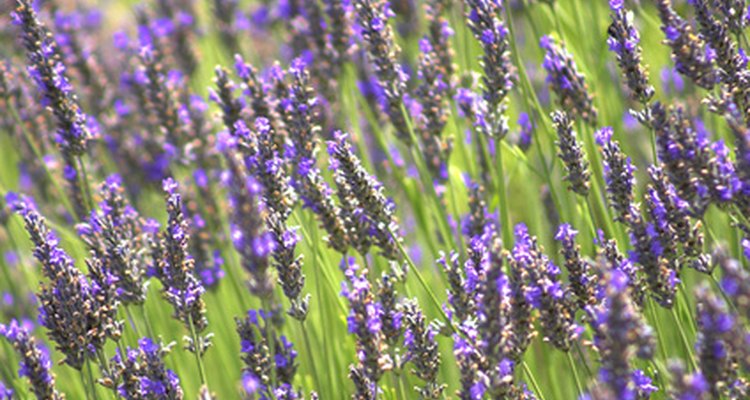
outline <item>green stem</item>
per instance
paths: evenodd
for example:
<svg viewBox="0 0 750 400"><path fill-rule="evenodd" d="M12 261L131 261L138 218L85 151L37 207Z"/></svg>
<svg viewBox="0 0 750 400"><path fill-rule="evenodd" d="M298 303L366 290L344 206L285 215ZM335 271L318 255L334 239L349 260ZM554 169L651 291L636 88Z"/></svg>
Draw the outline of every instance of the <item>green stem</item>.
<svg viewBox="0 0 750 400"><path fill-rule="evenodd" d="M660 322L656 314L656 312L651 301L647 299L644 301L646 302L645 307L647 308L652 320L657 334L658 344L662 357L662 359L665 363L668 359L668 357L665 348L666 342L663 335Z"/></svg>
<svg viewBox="0 0 750 400"><path fill-rule="evenodd" d="M91 393L92 393L93 399L98 399L98 396L95 383L95 379L93 373L90 360L86 360L86 366L89 379L89 385Z"/></svg>
<svg viewBox="0 0 750 400"><path fill-rule="evenodd" d="M533 373L526 362L527 361L522 361L521 364L524 371L529 381L539 400L545 400L544 394L543 395L539 385L536 380Z"/></svg>
<svg viewBox="0 0 750 400"><path fill-rule="evenodd" d="M151 326L150 321L148 317L146 312L145 303L142 303L140 306L142 317L145 323L147 332L150 338L154 339L156 338Z"/></svg>
<svg viewBox="0 0 750 400"><path fill-rule="evenodd" d="M304 342L306 347L307 354L311 364L313 379L315 383L317 390L320 391L322 387L318 375L318 370L316 365L315 358L306 327L305 322L300 320L300 325L303 335Z"/></svg>
<svg viewBox="0 0 750 400"><path fill-rule="evenodd" d="M508 248L511 246L513 236L510 218L508 210L508 206L505 177L503 161L502 139L496 137L496 159L498 174L498 189L500 198L500 202L499 206L501 219L501 226L503 243L503 247Z"/></svg>
<svg viewBox="0 0 750 400"><path fill-rule="evenodd" d="M566 351L565 353L569 364L571 369L573 373L574 380L577 388L577 395L582 395L584 392L584 388L580 380L576 365L573 359L570 351Z"/></svg>
<svg viewBox="0 0 750 400"><path fill-rule="evenodd" d="M191 337L193 344L193 352L198 369L202 386L208 388L206 374L204 366L202 360L201 348L202 346L201 341L196 331L194 323L191 314L188 314L188 320Z"/></svg>
<svg viewBox="0 0 750 400"><path fill-rule="evenodd" d="M695 359L692 348L688 340L681 322L673 307L670 312L674 320L677 325L681 340L684 347L690 364L694 371L700 371Z"/></svg>

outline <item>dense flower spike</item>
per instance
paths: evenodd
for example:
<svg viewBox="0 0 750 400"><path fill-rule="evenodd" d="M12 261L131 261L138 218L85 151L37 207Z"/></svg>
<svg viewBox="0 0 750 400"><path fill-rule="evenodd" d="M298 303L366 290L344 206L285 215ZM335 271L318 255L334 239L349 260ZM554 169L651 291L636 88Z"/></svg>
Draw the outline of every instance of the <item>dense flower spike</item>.
<svg viewBox="0 0 750 400"><path fill-rule="evenodd" d="M250 277L248 284L252 293L263 298L271 298L273 282L268 270L270 263L269 258L275 247L274 237L265 228L263 212L267 212L260 207L259 196L262 188L254 178L249 175L238 155L232 148L226 148L226 157L229 167L229 182L228 180L230 206L232 210L231 223L231 236L233 245L240 255L243 268L249 273Z"/></svg>
<svg viewBox="0 0 750 400"><path fill-rule="evenodd" d="M568 351L575 340L580 336L582 329L575 322L575 309L570 290L559 281L560 270L543 254L543 250L537 243L537 238L529 235L526 225L520 224L515 227L516 243L514 249L513 256L515 263L511 268L520 268L526 271L527 286L524 294L531 306L540 312L541 330L545 340L561 350Z"/></svg>
<svg viewBox="0 0 750 400"><path fill-rule="evenodd" d="M288 396L296 395L290 385L293 381L298 367L297 360L297 352L291 342L284 335L278 336L270 326L273 322L273 316L269 312L262 310L250 310L244 319L236 318L237 330L239 335L245 376L243 379L253 379L259 386L255 391L264 398L270 398L279 390L292 392ZM281 397L276 394L275 398L297 398L295 397ZM272 381L271 377L276 377L276 382Z"/></svg>
<svg viewBox="0 0 750 400"><path fill-rule="evenodd" d="M30 2L26 0L17 0L17 6L13 16L13 22L20 27L29 65L27 70L36 84L46 104L53 111L57 125L55 140L70 160L85 153L87 140L92 136L88 126L88 117L82 111L66 73L66 67L62 62L59 48L51 33L39 19Z"/></svg>
<svg viewBox="0 0 750 400"><path fill-rule="evenodd" d="M29 381L33 392L38 400L61 400L66 398L55 389L55 377L51 370L52 364L47 350L36 344L36 340L31 335L27 327L15 320L7 324L0 324L0 335L4 336L13 346L21 358L19 366L19 376L24 377ZM5 398L3 393L0 391L0 398ZM7 395L7 399L11 399L12 395Z"/></svg>
<svg viewBox="0 0 750 400"><path fill-rule="evenodd" d="M648 188L645 201L651 219L654 223L666 257L672 260L679 256L678 247L682 248L684 260L689 262L690 266L702 272L709 272L708 256L702 253L703 243L703 237L700 229L701 223L691 223L689 207L686 202L679 197L674 186L669 181L660 168L653 166L648 170L652 183ZM675 236L679 239L674 241Z"/></svg>
<svg viewBox="0 0 750 400"><path fill-rule="evenodd" d="M293 148L292 178L296 190L304 205L318 215L321 224L328 234L327 240L329 245L341 253L345 253L349 245L348 234L338 205L333 201L331 189L316 165L317 144L320 127L316 110L318 102L309 83L309 75L301 60L296 59L290 69L293 81L281 103L283 107L282 113Z"/></svg>
<svg viewBox="0 0 750 400"><path fill-rule="evenodd" d="M438 67L443 80L450 85L452 81L455 71L455 67L453 63L454 52L451 47L450 38L454 34L445 15L450 11L450 2L443 0L429 0L424 3L425 15L428 24L427 28L429 40L432 45L435 56L436 55Z"/></svg>
<svg viewBox="0 0 750 400"><path fill-rule="evenodd" d="M580 246L574 241L579 232L575 230L570 224L561 224L554 238L562 243L561 252L565 261L564 265L568 273L568 279L571 285L571 289L576 296L579 308L584 309L588 306L591 306L597 303L596 292L596 280L590 264L581 257Z"/></svg>
<svg viewBox="0 0 750 400"><path fill-rule="evenodd" d="M199 334L209 325L205 313L205 305L202 296L205 290L196 276L194 271L195 261L189 253L189 246L188 221L184 218L182 197L178 191L178 184L171 178L167 178L163 183L167 206L168 222L161 234L161 254L156 266L156 276L164 285L163 293L168 302L172 305L174 312L173 317L179 321L190 331L194 330ZM206 338L200 338L200 343L189 343L190 350L202 355L210 345L210 339Z"/></svg>
<svg viewBox="0 0 750 400"><path fill-rule="evenodd" d="M439 399L445 387L438 380L438 374L441 361L439 350L435 338L438 333L433 325L428 325L423 314L416 301L404 301L403 308L405 329L404 336L404 344L407 349L406 360L412 364L413 368L412 372L424 382L424 386L416 388L420 395L426 399Z"/></svg>
<svg viewBox="0 0 750 400"><path fill-rule="evenodd" d="M543 36L540 41L540 46L545 52L544 60L542 64L547 73L546 81L550 88L557 96L560 107L572 116L581 118L591 125L596 125L597 111L593 104L593 98L589 92L583 75L579 73L577 67L570 54L562 44L558 44L554 39L548 36Z"/></svg>
<svg viewBox="0 0 750 400"><path fill-rule="evenodd" d="M417 122L425 160L427 160L427 166L434 179L443 182L448 180L447 162L452 149L452 143L450 139L446 140L441 137L444 128L447 122L448 112L448 95L449 87L439 65L435 48L428 38L424 38L419 42L421 51L417 73L420 83L415 92L421 111Z"/></svg>
<svg viewBox="0 0 750 400"><path fill-rule="evenodd" d="M96 122L84 113L67 75L60 51L54 37L39 19L29 0L17 0L17 6L12 15L13 23L19 26L28 61L27 71L34 82L42 98L42 104L54 114L56 129L54 141L60 149L65 163L63 176L67 182L72 196L74 210L78 219L83 220L90 210L86 198L87 183L82 182L80 158L86 151L88 141L93 135L91 128Z"/></svg>
<svg viewBox="0 0 750 400"><path fill-rule="evenodd" d="M669 395L676 400L706 400L710 399L708 391L709 389L708 384L702 374L699 372L688 374L680 363L672 363L669 368L672 378L672 389Z"/></svg>
<svg viewBox="0 0 750 400"><path fill-rule="evenodd" d="M485 0L466 0L467 22L474 36L481 44L483 51L481 62L484 74L482 78L482 96L487 114L485 117L490 125L489 133L496 138L502 138L508 133L507 119L503 114L505 110L504 101L513 86L514 70L510 60L510 51L509 34L501 17L503 10L501 1Z"/></svg>
<svg viewBox="0 0 750 400"><path fill-rule="evenodd" d="M360 213L356 212L356 207L352 207L355 211L348 221L350 231L357 229L358 222L355 218L363 218L366 222L366 233L381 250L383 255L391 260L399 257L399 253L397 241L402 240L398 235L399 228L395 216L395 206L392 200L385 197L382 184L373 176L366 171L350 145L346 133L336 132L333 140L328 142L328 152L331 158L331 169L335 172L337 185L346 184L349 188L350 197L340 199L344 206L348 206L347 201L356 200Z"/></svg>
<svg viewBox="0 0 750 400"><path fill-rule="evenodd" d="M393 368L393 361L388 352L387 338L384 333L384 311L382 303L377 301L367 280L368 269L359 268L352 257L341 261L345 271L347 282L342 283L342 295L348 300L350 309L347 321L349 332L356 336L357 346L357 364L351 366L350 376L358 387L357 382L361 380L362 389L369 388L373 393L378 381L383 374ZM359 400L359 394L353 397Z"/></svg>
<svg viewBox="0 0 750 400"><path fill-rule="evenodd" d="M672 48L672 58L679 73L689 78L697 85L706 89L712 89L717 82L717 75L713 65L716 57L715 51L706 45L703 39L694 33L691 24L680 16L672 7L672 0L657 0L657 6L662 24L661 28L666 37L664 43Z"/></svg>
<svg viewBox="0 0 750 400"><path fill-rule="evenodd" d="M59 245L58 236L48 228L45 220L33 207L30 203L21 200L14 205L18 213L23 216L26 229L34 246L34 256L42 266L42 272L49 282L43 284L37 296L39 300L39 323L47 329L49 337L56 343L56 348L65 355L65 362L72 367L80 370L88 357L94 358L97 351L101 351L107 338L120 339L121 325L117 318L117 309L118 303L115 293L115 278L95 260L89 264L90 273L88 277L76 268L71 257Z"/></svg>
<svg viewBox="0 0 750 400"><path fill-rule="evenodd" d="M595 132L595 138L598 145L602 147L603 157L605 182L607 186L607 192L610 205L617 213L615 220L623 222L634 200L634 192L636 183L634 175L635 168L632 163L630 157L628 157L621 151L619 143L612 139L613 131L611 127L605 127Z"/></svg>
<svg viewBox="0 0 750 400"><path fill-rule="evenodd" d="M698 334L696 346L698 359L704 377L709 387L709 391L714 398L725 396L732 398L739 398L746 397L750 392L750 386L748 382L738 376L737 359L738 354L736 348L731 348L733 344L739 342L741 348L747 346L747 339L743 337L744 333L737 337L738 332L736 327L737 317L729 313L723 301L708 291L706 287L701 287L696 291L697 303L697 310Z"/></svg>
<svg viewBox="0 0 750 400"><path fill-rule="evenodd" d="M614 269L604 272L601 283L605 290L603 302L590 310L590 322L594 332L594 344L599 352L601 360L601 367L599 373L599 379L606 388L611 397L604 398L628 399L647 398L640 395L643 378L647 378L639 371L631 369L631 361L634 356L645 359L651 359L654 349L653 335L650 328L643 320L630 299L626 274L618 270ZM651 386L650 392L656 387Z"/></svg>
<svg viewBox="0 0 750 400"><path fill-rule="evenodd" d="M570 118L570 115L564 111L555 111L551 116L554 125L558 135L557 143L559 151L558 155L565 166L567 173L564 179L569 183L569 189L582 196L587 197L589 189L589 180L590 174L584 152L581 145L578 141L576 133L573 129L573 122Z"/></svg>
<svg viewBox="0 0 750 400"><path fill-rule="evenodd" d="M721 81L731 87L736 87L741 76L738 76L746 66L746 62L736 49L736 45L730 37L730 33L727 26L716 19L713 4L705 0L691 0L691 4L695 10L696 19L700 26L701 36L715 53L715 61L718 68L718 74Z"/></svg>
<svg viewBox="0 0 750 400"><path fill-rule="evenodd" d="M145 337L138 340L138 348L126 348L123 355L119 349L111 361L112 370L110 379L114 382L120 382L116 388L119 395L128 400L143 399L159 399L180 400L184 397L179 378L175 372L166 368L163 358L170 352L172 345L164 345L149 338Z"/></svg>
<svg viewBox="0 0 750 400"><path fill-rule="evenodd" d="M388 2L381 0L354 0L353 2L361 32L369 58L373 65L378 82L384 96L382 107L396 130L395 134L398 138L406 143L412 143L404 110L404 96L406 89L406 76L398 62L400 52L400 48L395 42L393 31L388 23L390 18L394 15Z"/></svg>
<svg viewBox="0 0 750 400"><path fill-rule="evenodd" d="M641 58L640 36L632 21L633 15L624 8L624 0L610 0L611 18L612 22L608 29L608 40L609 50L615 53L619 66L624 77L632 98L642 104L648 103L655 93L653 86L649 83L647 69L642 65Z"/></svg>
<svg viewBox="0 0 750 400"><path fill-rule="evenodd" d="M146 267L149 261L143 251L147 246L149 233L144 230L144 222L137 212L129 203L124 192L123 184L119 175L112 175L101 184L99 193L102 199L98 206L99 210L91 214L87 222L78 225L77 230L92 252L93 256L101 261L105 269L114 276L119 298L123 304L142 304L146 298L146 289L145 285Z"/></svg>

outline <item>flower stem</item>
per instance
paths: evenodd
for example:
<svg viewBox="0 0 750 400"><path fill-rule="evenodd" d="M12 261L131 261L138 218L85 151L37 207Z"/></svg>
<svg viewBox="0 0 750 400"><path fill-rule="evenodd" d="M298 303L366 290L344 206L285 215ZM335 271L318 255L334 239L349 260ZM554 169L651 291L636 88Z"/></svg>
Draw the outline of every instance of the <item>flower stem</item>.
<svg viewBox="0 0 750 400"><path fill-rule="evenodd" d="M541 391L540 387L535 378L533 373L526 362L527 361L521 361L521 364L524 371L531 384L533 389L540 400L545 400L545 398Z"/></svg>

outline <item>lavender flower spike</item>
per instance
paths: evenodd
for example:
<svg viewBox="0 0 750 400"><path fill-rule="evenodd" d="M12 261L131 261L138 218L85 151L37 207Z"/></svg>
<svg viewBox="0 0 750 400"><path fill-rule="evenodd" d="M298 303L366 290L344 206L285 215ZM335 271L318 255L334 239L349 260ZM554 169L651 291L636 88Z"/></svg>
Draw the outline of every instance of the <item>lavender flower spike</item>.
<svg viewBox="0 0 750 400"><path fill-rule="evenodd" d="M205 315L205 304L202 297L205 290L195 274L195 261L189 253L189 230L188 223L184 216L182 198L178 190L178 185L172 178L168 178L163 181L163 186L166 196L168 219L167 225L161 235L161 258L157 261L156 276L164 285L163 293L168 302L173 306L174 312L173 317L179 321L192 333L193 327L197 334L203 332L209 323ZM194 343L191 337L188 347L191 351L201 355L210 347L210 336L196 338L200 343Z"/></svg>
<svg viewBox="0 0 750 400"><path fill-rule="evenodd" d="M111 360L112 371L111 381L120 383L117 387L118 394L126 399L157 399L180 400L184 397L179 378L175 372L166 368L163 358L170 352L172 345L165 345L155 342L151 338L143 337L138 342L138 347L133 349L128 347L123 355L118 348L116 355Z"/></svg>
<svg viewBox="0 0 750 400"><path fill-rule="evenodd" d="M689 78L697 85L708 90L712 89L717 81L717 75L713 65L716 55L699 36L694 33L690 23L678 15L672 7L671 0L657 0L657 6L662 24L662 30L666 35L665 43L672 48L672 58L679 73Z"/></svg>
<svg viewBox="0 0 750 400"><path fill-rule="evenodd" d="M358 363L350 367L350 375L356 382L361 379L362 388L375 387L382 374L393 368L393 362L387 351L388 345L383 330L383 305L377 302L367 278L367 269L362 269L355 263L353 258L343 259L347 283L342 283L342 295L348 300L350 310L347 319L349 332L356 336L357 344Z"/></svg>
<svg viewBox="0 0 750 400"><path fill-rule="evenodd" d="M362 29L362 35L370 61L373 63L378 82L384 93L384 102L382 106L395 128L397 137L407 144L411 143L406 117L403 112L404 100L403 96L406 91L406 77L398 63L400 48L395 42L392 28L388 25L388 21L393 15L388 2L381 0L354 0L353 4L357 14L357 20Z"/></svg>
<svg viewBox="0 0 750 400"><path fill-rule="evenodd" d="M540 41L540 46L546 52L542 66L547 72L546 82L557 96L561 108L575 117L580 117L591 125L596 125L597 112L593 104L593 97L589 94L587 85L583 75L579 73L577 67L570 54L563 45L559 44L549 36L543 36Z"/></svg>
<svg viewBox="0 0 750 400"><path fill-rule="evenodd" d="M51 370L52 364L47 351L36 344L35 338L31 336L27 328L15 320L6 325L0 323L0 335L3 336L10 342L21 357L19 375L28 379L33 392L38 400L61 400L66 397L55 390L55 377ZM1 391L0 398L4 398Z"/></svg>
<svg viewBox="0 0 750 400"><path fill-rule="evenodd" d="M635 168L632 163L630 157L628 157L621 151L619 143L612 139L613 131L611 127L605 127L595 132L595 138L598 145L602 147L603 157L605 182L607 186L607 192L610 205L616 212L615 220L623 222L629 209L634 200L634 190L636 183L634 175Z"/></svg>
<svg viewBox="0 0 750 400"><path fill-rule="evenodd" d="M614 52L632 98L642 104L648 103L655 93L654 87L649 83L647 71L641 62L640 36L632 21L632 15L624 7L624 0L609 0L612 22L608 29L608 43L610 51Z"/></svg>
<svg viewBox="0 0 750 400"><path fill-rule="evenodd" d="M435 337L437 333L436 329L431 325L427 325L424 316L418 306L417 301L413 300L404 302L404 320L406 327L404 335L404 343L407 348L406 359L413 364L413 373L425 382L423 387L417 389L421 396L426 399L438 399L442 395L445 385L438 383L437 377L441 360Z"/></svg>
<svg viewBox="0 0 750 400"><path fill-rule="evenodd" d="M28 202L19 201L14 206L19 214L23 217L26 229L34 245L34 256L42 266L42 273L50 282L43 283L37 296L39 300L39 323L48 330L48 335L56 344L56 348L65 355L65 362L80 371L86 359L102 349L108 337L117 340L121 331L117 316L118 302L115 295L115 279L94 260L90 265L91 273L89 278L76 268L71 257L60 247L57 235L48 228L44 219Z"/></svg>
<svg viewBox="0 0 750 400"><path fill-rule="evenodd" d="M567 174L564 179L569 183L568 189L584 197L588 195L590 174L583 150L581 144L577 141L576 132L572 129L573 121L571 121L569 114L564 111L554 111L551 116L554 125L558 135L558 139L557 143L559 151L558 155L561 159L566 168Z"/></svg>

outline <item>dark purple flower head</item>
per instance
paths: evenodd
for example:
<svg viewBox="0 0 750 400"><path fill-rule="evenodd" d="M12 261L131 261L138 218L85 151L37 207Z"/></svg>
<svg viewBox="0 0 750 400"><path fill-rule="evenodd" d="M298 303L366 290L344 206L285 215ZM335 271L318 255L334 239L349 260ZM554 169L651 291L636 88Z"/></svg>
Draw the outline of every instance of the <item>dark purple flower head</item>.
<svg viewBox="0 0 750 400"><path fill-rule="evenodd" d="M554 125L558 135L558 155L566 168L567 174L564 179L569 182L569 189L584 197L588 194L590 173L583 149L577 138L576 132L573 129L573 123L569 114L563 111L555 111L551 116Z"/></svg>
<svg viewBox="0 0 750 400"><path fill-rule="evenodd" d="M118 395L126 399L155 399L159 398L179 400L183 398L183 392L180 386L180 380L174 371L167 369L163 359L169 352L173 346L155 342L150 338L144 337L138 341L138 348L126 348L123 355L118 348L116 355L110 360L111 376L106 377L116 382L120 382L117 387Z"/></svg>
<svg viewBox="0 0 750 400"><path fill-rule="evenodd" d="M27 378L33 392L38 399L45 399L60 400L65 397L56 391L55 386L55 377L51 370L52 365L48 351L44 348L37 345L35 339L31 335L28 329L16 320L12 320L9 324L0 324L0 336L4 336L9 341L20 357L19 368L19 376ZM0 390L0 398L12 398L4 387L2 388L6 390Z"/></svg>
<svg viewBox="0 0 750 400"><path fill-rule="evenodd" d="M678 15L671 5L671 0L658 0L657 5L662 23L662 29L666 37L665 43L672 48L672 58L679 73L689 78L697 85L706 89L712 89L717 81L717 75L713 64L715 56L702 38L695 34L690 23Z"/></svg>
<svg viewBox="0 0 750 400"><path fill-rule="evenodd" d="M347 262L345 273L347 280L342 286L342 296L347 298L349 305L349 313L347 320L349 332L355 335L357 341L358 367L362 370L370 381L377 382L384 372L391 369L392 361L387 352L388 344L383 329L384 307L376 298L367 279L367 270L359 267L352 259Z"/></svg>
<svg viewBox="0 0 750 400"><path fill-rule="evenodd" d="M654 96L654 89L648 81L648 73L641 62L640 36L632 21L632 15L625 9L623 0L611 0L610 5L612 22L608 29L608 43L610 51L615 53L620 68L625 78L627 86L633 99L645 104Z"/></svg>
<svg viewBox="0 0 750 400"><path fill-rule="evenodd" d="M542 66L547 73L546 81L552 91L557 95L559 104L561 108L575 117L580 117L592 125L596 125L597 112L593 104L593 98L588 91L588 88L583 76L579 72L571 54L566 50L564 46L549 36L543 36L540 40L540 47L546 51Z"/></svg>

